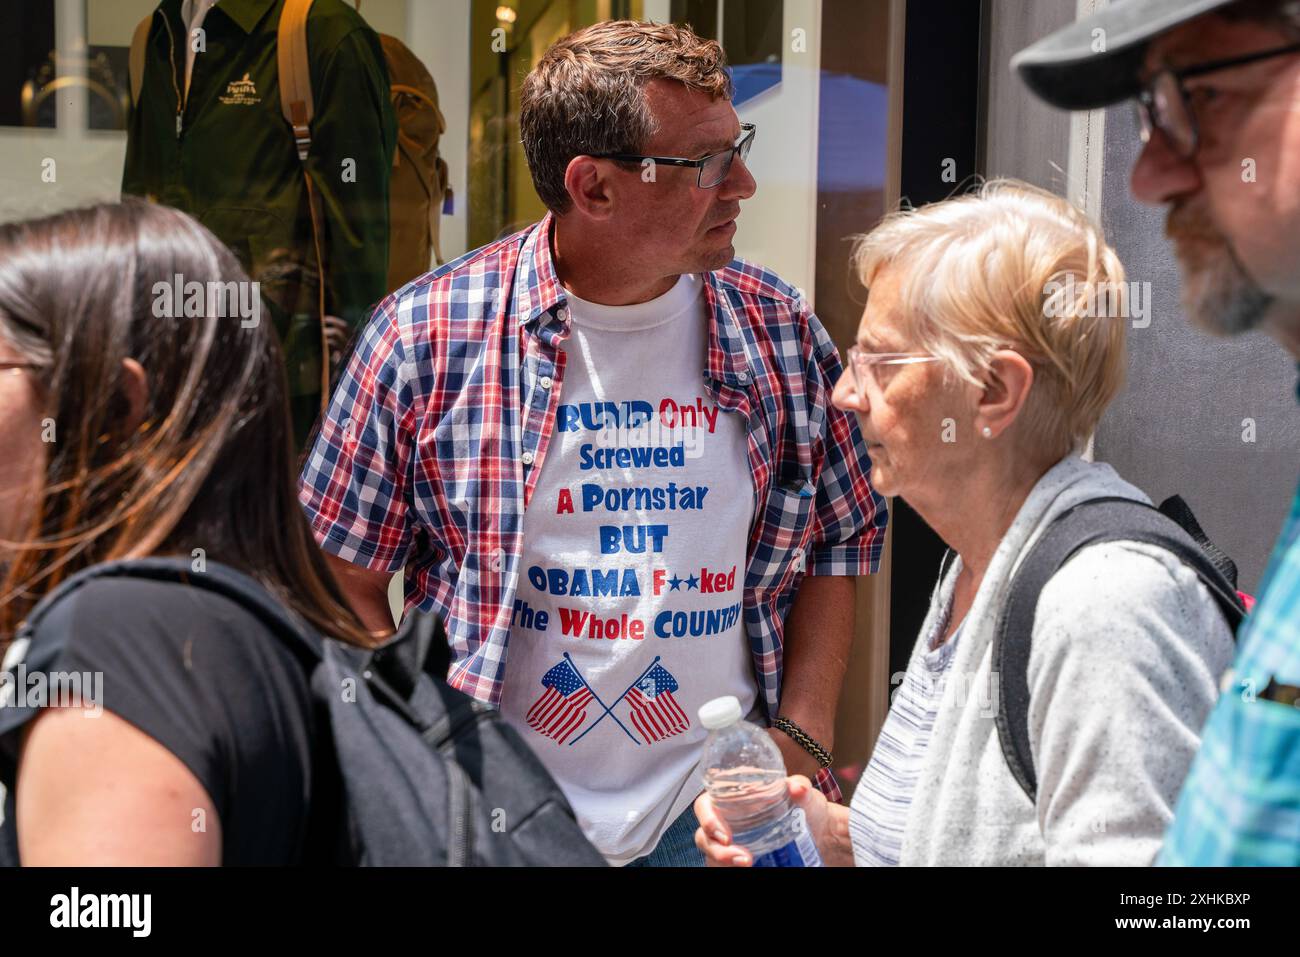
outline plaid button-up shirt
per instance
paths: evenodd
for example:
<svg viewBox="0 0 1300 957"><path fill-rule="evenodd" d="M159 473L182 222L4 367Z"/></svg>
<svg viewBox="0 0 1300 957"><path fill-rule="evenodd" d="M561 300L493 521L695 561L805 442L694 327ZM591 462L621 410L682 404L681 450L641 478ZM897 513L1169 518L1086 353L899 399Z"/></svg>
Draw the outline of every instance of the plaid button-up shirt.
<svg viewBox="0 0 1300 957"><path fill-rule="evenodd" d="M1221 866L1257 865L1300 866L1300 700L1278 686L1300 687L1300 495L1299 491L1262 583L1257 605L1240 629L1238 658L1203 732L1201 745L1180 797L1158 863L1166 865Z"/></svg>
<svg viewBox="0 0 1300 957"><path fill-rule="evenodd" d="M300 496L322 548L343 559L379 572L405 569L405 607L437 612L444 619L453 653L448 682L476 698L497 706L503 688L526 509L546 454L561 394L569 323L565 291L554 271L549 240L552 217L447 265L394 293L377 308L346 367L302 476ZM770 272L741 261L706 276L705 290L710 326L703 380L717 406L745 420L755 499L754 519L749 531L743 609L759 694L770 720L779 714L784 622L803 574L855 576L877 571L887 520L886 502L868 485L869 461L855 418L831 407L830 393L842 369L837 350L801 295ZM833 779L823 774L818 783L834 794Z"/></svg>

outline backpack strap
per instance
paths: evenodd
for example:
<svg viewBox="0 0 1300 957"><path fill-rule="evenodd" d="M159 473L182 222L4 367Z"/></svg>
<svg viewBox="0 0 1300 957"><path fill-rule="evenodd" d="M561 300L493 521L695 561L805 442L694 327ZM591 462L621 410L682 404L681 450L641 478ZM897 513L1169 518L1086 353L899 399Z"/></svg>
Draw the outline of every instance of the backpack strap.
<svg viewBox="0 0 1300 957"><path fill-rule="evenodd" d="M1002 751L1013 776L1032 802L1036 797L1036 777L1030 745L1028 712L1030 696L1027 676L1037 604L1043 587L1074 554L1088 546L1110 541L1133 541L1153 545L1173 553L1181 562L1192 568L1217 602L1234 634L1245 612L1239 597L1209 556L1178 523L1152 506L1127 498L1105 497L1081 502L1057 516L1026 555L1012 579L994 639L993 668L999 676L999 708L996 721Z"/></svg>
<svg viewBox="0 0 1300 957"><path fill-rule="evenodd" d="M405 699L411 698L422 673L444 682L450 665L450 648L441 619L436 615L414 611L406 615L394 634L380 647L376 649L370 659L376 671Z"/></svg>
<svg viewBox="0 0 1300 957"><path fill-rule="evenodd" d="M293 131L299 158L304 164L310 151L311 139L310 125L314 117L314 103L307 43L307 20L314 0L285 0L278 25L277 48L278 78L282 112Z"/></svg>
<svg viewBox="0 0 1300 957"><path fill-rule="evenodd" d="M128 69L132 105L138 105L143 83L143 76L146 62L147 44L153 20L152 12L138 23L133 34L129 50Z"/></svg>
<svg viewBox="0 0 1300 957"><path fill-rule="evenodd" d="M322 214L306 163L311 149L311 124L314 118L314 98L311 80L307 32L307 22L314 0L285 0L278 25L277 40L277 67L282 113L292 131L306 186L313 244L317 267L318 312L321 353L321 410L326 411L330 398L330 363L328 337L326 331L326 275L321 221Z"/></svg>
<svg viewBox="0 0 1300 957"><path fill-rule="evenodd" d="M59 585L38 603L15 636L15 642L27 641L21 660L32 670L47 670L63 651L63 642L56 638L32 647L31 639L42 619L57 605L90 581L112 578L124 578L171 582L204 589L227 598L256 616L301 657L310 670L324 659L326 642L311 626L301 623L264 586L251 577L228 566L210 562L203 572L194 571L188 557L150 557L107 562L86 568ZM450 663L450 648L439 616L416 611L407 614L394 634L372 653L364 649L347 649L361 663L374 662L376 671L396 690L399 701L410 696L422 672L443 681ZM10 729L5 725L6 709L0 708L0 734Z"/></svg>
<svg viewBox="0 0 1300 957"><path fill-rule="evenodd" d="M1214 543L1203 530L1190 508L1181 496L1173 495L1163 501L1158 508L1161 513L1174 520L1198 545L1234 591L1238 588L1238 570L1235 562Z"/></svg>
<svg viewBox="0 0 1300 957"><path fill-rule="evenodd" d="M30 639L42 619L60 602L89 582L109 578L125 578L172 582L200 588L219 594L249 610L277 633L289 637L293 646L312 660L319 661L322 655L321 639L312 629L304 627L255 579L224 565L209 562L204 571L195 571L188 557L149 557L106 562L81 570L59 585L39 602L18 632L16 639ZM45 648L42 642L41 659L57 655L61 648Z"/></svg>
<svg viewBox="0 0 1300 957"><path fill-rule="evenodd" d="M39 624L53 609L89 582L113 577L174 582L200 588L222 595L253 613L296 653L310 673L322 661L326 652L323 640L313 629L304 627L256 580L229 567L210 562L202 573L194 571L188 557L150 557L139 559L126 559L98 564L75 573L40 600L18 630L5 656L4 669L16 671L21 664L28 673L49 672L65 649L67 634L49 634L36 644L33 639ZM35 717L34 706L14 707L0 707L0 737L9 735ZM5 747L0 749L0 781L13 780L17 767L17 752ZM5 856L4 837L0 834L0 864ZM4 703L4 692L0 689L0 703Z"/></svg>

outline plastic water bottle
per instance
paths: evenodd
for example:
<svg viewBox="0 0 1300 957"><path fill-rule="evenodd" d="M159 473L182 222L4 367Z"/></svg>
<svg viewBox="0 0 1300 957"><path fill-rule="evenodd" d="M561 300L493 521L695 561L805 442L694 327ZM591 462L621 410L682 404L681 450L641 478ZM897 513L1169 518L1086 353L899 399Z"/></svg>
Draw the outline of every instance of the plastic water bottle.
<svg viewBox="0 0 1300 957"><path fill-rule="evenodd" d="M699 710L700 722L710 733L705 745L703 762L705 786L717 810L732 832L732 844L747 849L755 867L797 867L822 866L822 861L808 829L804 811L791 802L786 782L786 771L780 751L767 731L743 721L740 703L733 695L707 701Z"/></svg>

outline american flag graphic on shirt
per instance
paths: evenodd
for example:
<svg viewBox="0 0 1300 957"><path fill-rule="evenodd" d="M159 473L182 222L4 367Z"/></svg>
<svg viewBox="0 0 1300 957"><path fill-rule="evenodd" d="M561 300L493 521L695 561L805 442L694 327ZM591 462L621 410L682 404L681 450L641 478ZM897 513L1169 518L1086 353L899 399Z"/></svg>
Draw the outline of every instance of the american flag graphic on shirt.
<svg viewBox="0 0 1300 957"><path fill-rule="evenodd" d="M650 744L685 731L691 726L688 717L675 700L673 694L679 686L675 678L661 665L656 664L638 683L628 690L626 697L632 709L632 722L638 731Z"/></svg>
<svg viewBox="0 0 1300 957"><path fill-rule="evenodd" d="M586 719L586 707L593 694L568 660L563 660L548 671L540 681L546 690L527 712L527 722L530 727L562 744L576 730L582 726Z"/></svg>

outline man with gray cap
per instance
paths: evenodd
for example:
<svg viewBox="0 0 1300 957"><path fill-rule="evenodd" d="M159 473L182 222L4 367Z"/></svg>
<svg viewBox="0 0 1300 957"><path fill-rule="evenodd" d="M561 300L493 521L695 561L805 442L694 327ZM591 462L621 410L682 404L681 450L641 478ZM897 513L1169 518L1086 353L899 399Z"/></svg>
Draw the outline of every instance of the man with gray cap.
<svg viewBox="0 0 1300 957"><path fill-rule="evenodd" d="M1132 172L1131 187L1136 199L1168 207L1167 229L1183 275L1182 303L1193 321L1218 335L1264 329L1300 361L1300 0L1130 0L1113 4L1017 53L1011 64L1036 94L1054 106L1074 110L1099 108L1131 98L1137 103L1145 146ZM1300 862L1300 499L1298 495L1261 585L1258 606L1241 629L1237 661L1208 724L1159 860L1163 864L1226 865L1295 865Z"/></svg>

